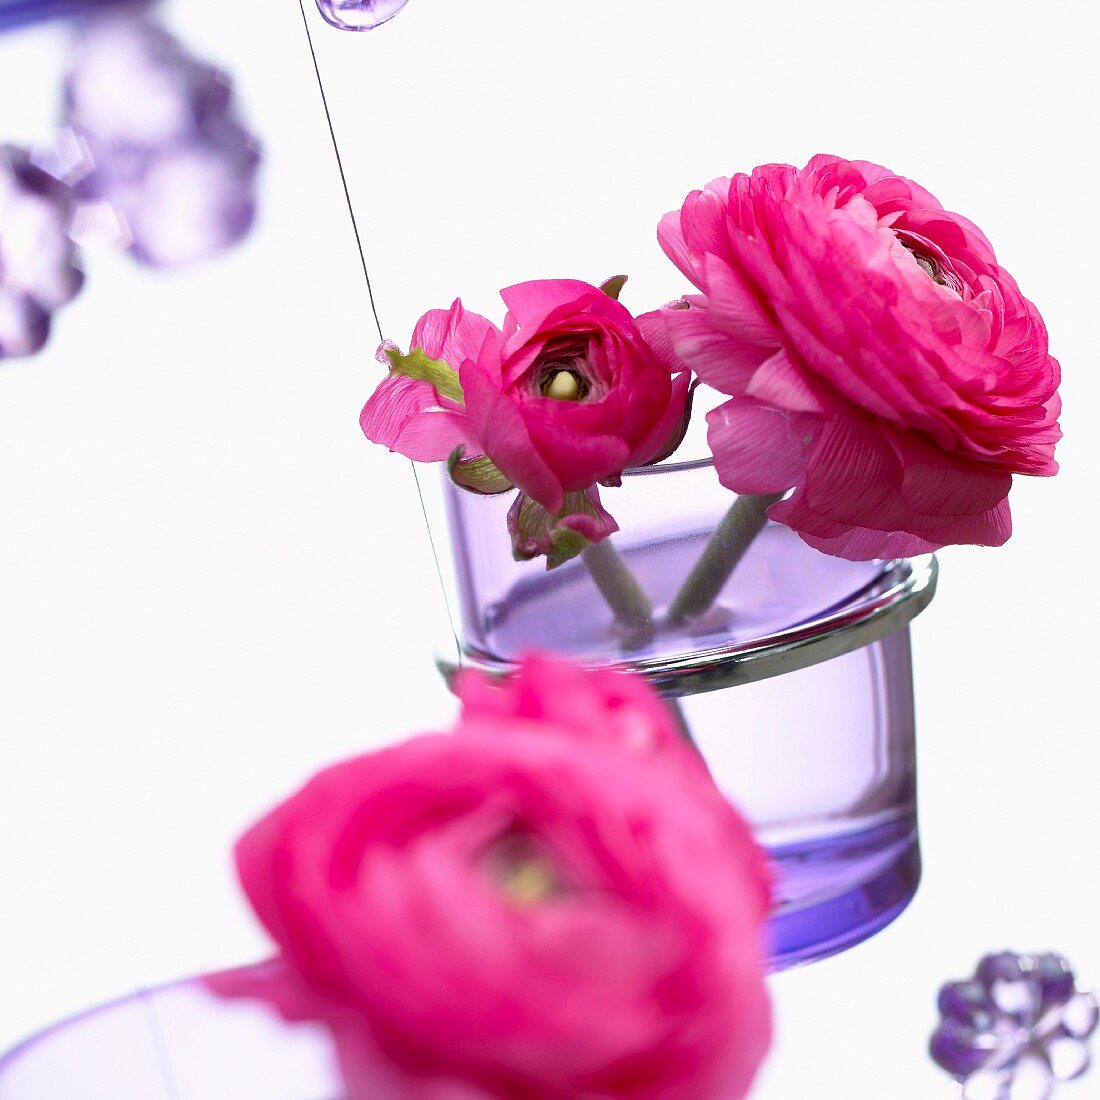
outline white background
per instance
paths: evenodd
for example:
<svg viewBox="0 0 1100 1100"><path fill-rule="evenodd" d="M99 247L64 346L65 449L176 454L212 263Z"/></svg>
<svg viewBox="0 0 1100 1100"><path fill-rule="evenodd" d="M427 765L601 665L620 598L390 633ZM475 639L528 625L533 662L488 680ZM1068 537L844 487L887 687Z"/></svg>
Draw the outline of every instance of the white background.
<svg viewBox="0 0 1100 1100"><path fill-rule="evenodd" d="M388 337L403 341L420 311L462 294L472 308L495 313L495 289L527 277L633 275L624 301L641 311L685 289L653 240L658 216L712 176L825 151L878 161L917 179L980 224L1046 317L1065 371L1063 473L1054 481L1020 482L1012 495L1017 534L1002 551L945 551L939 597L915 628L926 880L912 909L878 939L840 958L774 980L781 1032L759 1099L932 1100L957 1093L923 1058L936 986L993 948L1060 949L1100 980L1094 556L1100 448L1089 414L1097 407L1096 32L1091 3L926 0L922 5L723 0L414 0L394 22L371 35L340 35L311 14ZM254 959L267 949L233 883L227 852L241 828L323 762L447 720L453 709L430 663L441 604L408 464L361 439L357 412L378 377L374 334L295 0L187 0L164 11L199 51L231 67L266 150L262 224L246 248L198 270L158 278L112 256L90 255L88 289L60 318L46 354L0 370L0 1047L55 1018L141 985ZM0 38L0 141L39 139L53 122L64 39L48 28Z"/></svg>

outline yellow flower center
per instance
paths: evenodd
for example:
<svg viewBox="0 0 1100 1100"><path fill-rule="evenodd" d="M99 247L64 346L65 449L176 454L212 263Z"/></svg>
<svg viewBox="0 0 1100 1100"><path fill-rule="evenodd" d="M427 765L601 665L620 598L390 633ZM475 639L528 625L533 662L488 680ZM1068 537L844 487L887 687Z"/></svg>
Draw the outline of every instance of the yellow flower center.
<svg viewBox="0 0 1100 1100"><path fill-rule="evenodd" d="M569 369L557 369L547 374L543 379L540 386L540 392L545 397L566 401L579 401L586 395L588 386L576 371Z"/></svg>
<svg viewBox="0 0 1100 1100"><path fill-rule="evenodd" d="M939 285L945 285L945 280L937 265L929 258L921 254L913 252L914 258L918 264L928 275L933 281Z"/></svg>
<svg viewBox="0 0 1100 1100"><path fill-rule="evenodd" d="M502 880L501 885L504 892L510 899L521 906L531 906L546 899L555 893L558 885L552 870L544 861L537 859L529 859L511 868Z"/></svg>
<svg viewBox="0 0 1100 1100"><path fill-rule="evenodd" d="M945 275L939 263L916 245L909 242L902 235L897 238L911 255L918 265L929 277L935 284L943 286L948 285Z"/></svg>

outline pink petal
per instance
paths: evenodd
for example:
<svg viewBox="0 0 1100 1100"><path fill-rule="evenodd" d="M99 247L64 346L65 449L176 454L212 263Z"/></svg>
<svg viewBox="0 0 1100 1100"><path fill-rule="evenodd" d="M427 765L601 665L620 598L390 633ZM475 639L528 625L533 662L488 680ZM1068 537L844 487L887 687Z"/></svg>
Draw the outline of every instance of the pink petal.
<svg viewBox="0 0 1100 1100"><path fill-rule="evenodd" d="M635 320L644 341L657 361L667 368L671 375L685 370L686 365L675 353L667 324L667 314L680 311L675 307L667 307L639 315Z"/></svg>
<svg viewBox="0 0 1100 1100"><path fill-rule="evenodd" d="M855 561L907 557L934 552L948 545L965 544L1000 547L1011 536L1012 526L1007 498L988 511L978 516L964 518L944 527L929 531L897 531L855 527L843 528L839 534L828 536L817 535L806 529L807 516L794 497L769 508L769 517L792 527L809 545L827 554Z"/></svg>
<svg viewBox="0 0 1100 1100"><path fill-rule="evenodd" d="M519 328L540 323L544 317L564 304L575 302L595 293L602 294L598 288L579 280L536 280L515 285L499 292Z"/></svg>
<svg viewBox="0 0 1100 1100"><path fill-rule="evenodd" d="M225 999L243 999L261 1001L287 1022L292 1023L321 1020L332 1007L331 1003L312 990L297 970L280 956L265 962L235 969L204 975L202 983L214 996Z"/></svg>
<svg viewBox="0 0 1100 1100"><path fill-rule="evenodd" d="M895 509L900 500L902 468L895 454L886 442L876 422L866 415L840 413L826 422L820 434L818 445L810 458L805 481L805 502L816 512L846 525L888 528L899 524L890 522L887 513Z"/></svg>
<svg viewBox="0 0 1100 1100"><path fill-rule="evenodd" d="M658 241L662 249L668 257L690 281L698 285L693 254L684 236L681 225L682 219L681 210L664 214L658 226Z"/></svg>
<svg viewBox="0 0 1100 1100"><path fill-rule="evenodd" d="M710 321L708 310L693 305L690 309L669 311L665 321L674 352L707 384L723 393L738 394L745 392L757 367L774 353L775 348L765 348L745 343L716 330Z"/></svg>
<svg viewBox="0 0 1100 1100"><path fill-rule="evenodd" d="M629 460L629 466L644 465L660 461L672 454L679 446L685 435L690 417L691 398L695 383L689 371L685 370L673 378L671 396L667 407L647 437L636 447Z"/></svg>
<svg viewBox="0 0 1100 1100"><path fill-rule="evenodd" d="M631 463L631 449L624 440L607 431L599 431L599 416L590 418L595 422L591 433L585 430L585 418L581 414L591 411L600 413L596 406L561 402L567 408L548 411L533 403L520 404L518 411L525 424L528 444L553 471L555 478L566 491L580 491L597 481L617 476ZM520 479L512 477L516 484L524 487Z"/></svg>
<svg viewBox="0 0 1100 1100"><path fill-rule="evenodd" d="M786 412L752 402L734 399L708 413L708 440L721 483L736 493L771 493L784 491L798 483L806 471L807 459L821 429L821 419L811 415Z"/></svg>
<svg viewBox="0 0 1100 1100"><path fill-rule="evenodd" d="M918 556L941 549L941 544L931 542L907 532L892 532L876 531L864 528L848 528L840 535L829 539L811 534L792 523L788 523L804 541L816 549L831 556L853 561L886 560L894 558ZM779 522L787 523L778 505L769 510L769 517Z"/></svg>
<svg viewBox="0 0 1100 1100"><path fill-rule="evenodd" d="M762 364L753 375L746 390L747 395L765 404L796 412L825 413L825 407L816 395L811 385L799 369L793 365L785 350L779 350Z"/></svg>
<svg viewBox="0 0 1100 1100"><path fill-rule="evenodd" d="M706 769L700 755L689 748L671 711L638 677L618 669L588 669L555 655L534 653L525 656L515 675L502 682L472 670L460 676L457 693L463 705L462 733L480 733L485 724L513 735L521 733L571 737L587 747L604 743L653 762L663 769L686 769L689 778L699 778ZM761 888L760 913L763 917L768 907L766 876L761 875L757 885Z"/></svg>
<svg viewBox="0 0 1100 1100"><path fill-rule="evenodd" d="M463 362L477 357L487 339L494 335L501 337L500 330L487 319L464 309L460 299L456 299L449 310L431 310L421 317L414 329L409 348L420 348L431 358L441 359L454 369L459 370Z"/></svg>
<svg viewBox="0 0 1100 1100"><path fill-rule="evenodd" d="M732 337L749 344L776 349L780 341L775 325L765 310L761 301L735 273L728 264L715 255L707 255L704 260L706 282L707 304L714 326Z"/></svg>
<svg viewBox="0 0 1100 1100"><path fill-rule="evenodd" d="M450 1076L436 1076L430 1073L416 1074L399 1067L382 1051L363 1021L349 1020L334 1029L341 1070L348 1092L346 1100L492 1100L492 1096L473 1084Z"/></svg>
<svg viewBox="0 0 1100 1100"><path fill-rule="evenodd" d="M502 394L481 364L475 361L467 361L460 374L472 430L482 442L482 448L507 478L552 512L560 511L564 500L564 490L561 482L536 450L518 408Z"/></svg>
<svg viewBox="0 0 1100 1100"><path fill-rule="evenodd" d="M1011 474L986 469L965 463L926 443L912 433L890 431L887 437L903 468L901 494L906 504L916 512L947 517L971 516L989 511L1007 496L1012 484Z"/></svg>
<svg viewBox="0 0 1100 1100"><path fill-rule="evenodd" d="M438 396L430 383L392 374L385 378L363 408L360 419L361 428L367 438L415 461L431 462L444 460L460 445L472 456L483 452L473 432L468 416L460 410L442 408Z"/></svg>
<svg viewBox="0 0 1100 1100"><path fill-rule="evenodd" d="M468 417L464 414L442 409L429 409L407 420L392 449L415 461L424 462L444 461L459 447L464 448L464 455L467 460L481 456L483 451L479 442L471 431Z"/></svg>
<svg viewBox="0 0 1100 1100"><path fill-rule="evenodd" d="M664 215L658 229L658 240L665 253L690 281L701 288L703 276L701 258L708 253L723 255L728 251L728 237L726 227L726 209L731 181L727 178L720 178L710 182L705 189L693 192L687 197L681 210Z"/></svg>

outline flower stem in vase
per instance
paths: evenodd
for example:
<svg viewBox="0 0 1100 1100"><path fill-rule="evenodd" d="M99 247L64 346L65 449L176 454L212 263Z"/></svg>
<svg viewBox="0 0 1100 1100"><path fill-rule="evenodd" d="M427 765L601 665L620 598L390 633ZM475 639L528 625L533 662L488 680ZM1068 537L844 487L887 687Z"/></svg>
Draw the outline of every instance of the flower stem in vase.
<svg viewBox="0 0 1100 1100"><path fill-rule="evenodd" d="M767 523L767 509L784 497L784 493L740 495L715 529L696 565L677 593L670 607L668 618L671 624L682 624L708 611L747 551Z"/></svg>
<svg viewBox="0 0 1100 1100"><path fill-rule="evenodd" d="M587 547L582 553L583 560L595 584L613 611L620 625L630 631L632 644L643 644L645 639L651 636L653 625L653 606L645 592L609 539L604 539Z"/></svg>

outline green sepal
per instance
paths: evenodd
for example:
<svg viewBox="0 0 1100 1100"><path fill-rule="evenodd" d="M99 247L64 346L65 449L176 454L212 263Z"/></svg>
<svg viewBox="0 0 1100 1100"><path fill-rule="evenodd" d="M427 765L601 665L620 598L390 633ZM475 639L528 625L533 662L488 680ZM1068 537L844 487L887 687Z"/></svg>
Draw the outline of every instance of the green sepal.
<svg viewBox="0 0 1100 1100"><path fill-rule="evenodd" d="M461 488L481 495L496 495L510 490L513 485L490 459L484 455L468 459L464 459L465 448L460 446L451 453L447 461L448 472L453 482Z"/></svg>
<svg viewBox="0 0 1100 1100"><path fill-rule="evenodd" d="M617 525L587 492L566 493L563 509L556 514L551 514L541 505L521 492L509 511L508 524L513 543L513 557L519 562L545 555L548 570L556 568L576 557L596 541L617 530Z"/></svg>
<svg viewBox="0 0 1100 1100"><path fill-rule="evenodd" d="M592 543L579 533L568 528L559 528L553 533L549 550L546 555L547 563L547 570L551 570L578 556Z"/></svg>
<svg viewBox="0 0 1100 1100"><path fill-rule="evenodd" d="M619 298L622 290L628 280L628 276L624 275L616 275L606 280L600 285L599 289L607 295L617 301Z"/></svg>
<svg viewBox="0 0 1100 1100"><path fill-rule="evenodd" d="M425 381L432 385L438 394L460 404L464 404L464 396L457 372L444 361L432 359L425 354L423 350L415 348L404 354L397 347L386 347L385 353L390 362L392 372L414 380Z"/></svg>

